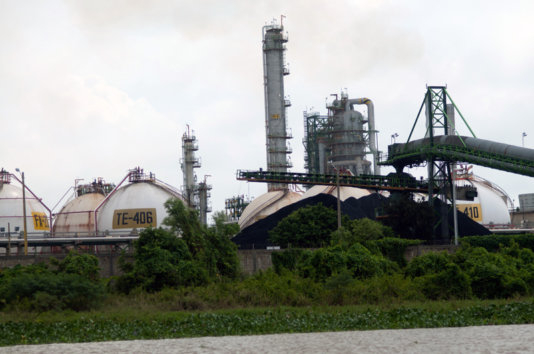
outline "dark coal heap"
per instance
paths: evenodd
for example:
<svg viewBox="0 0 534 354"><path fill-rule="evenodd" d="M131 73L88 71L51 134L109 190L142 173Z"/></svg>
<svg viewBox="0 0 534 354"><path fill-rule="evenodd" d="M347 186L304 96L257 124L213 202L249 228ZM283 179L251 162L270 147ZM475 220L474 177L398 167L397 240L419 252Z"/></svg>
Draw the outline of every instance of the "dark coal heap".
<svg viewBox="0 0 534 354"><path fill-rule="evenodd" d="M303 207L320 203L327 207L337 210L337 198L328 194L318 194L287 206L242 230L232 240L241 249L264 249L269 246L273 246L269 241L269 231L273 228L284 218L298 209ZM358 199L352 197L347 199L341 203L341 210L342 214L346 215L351 219L369 218L375 220L377 211L388 202L388 198L375 193ZM489 230L471 219L461 212L457 212L458 218L458 228L460 236L482 235L489 234ZM430 243L449 243L453 234L453 214L451 210L448 212L449 226L449 234L444 237L438 234L434 240L426 240ZM440 202L436 200L435 209L438 214L442 211Z"/></svg>

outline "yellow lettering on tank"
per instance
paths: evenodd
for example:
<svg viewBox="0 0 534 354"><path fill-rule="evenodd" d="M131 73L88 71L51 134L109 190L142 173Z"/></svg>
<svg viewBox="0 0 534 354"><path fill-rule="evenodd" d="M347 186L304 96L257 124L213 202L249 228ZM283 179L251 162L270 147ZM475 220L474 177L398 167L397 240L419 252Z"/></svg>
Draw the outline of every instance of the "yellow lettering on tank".
<svg viewBox="0 0 534 354"><path fill-rule="evenodd" d="M114 210L112 228L115 229L143 228L151 226L155 227L157 221L156 208L145 208L143 209L120 209Z"/></svg>
<svg viewBox="0 0 534 354"><path fill-rule="evenodd" d="M481 204L477 203L478 204L457 204L456 206L458 210L466 215L473 220L478 222L482 222L483 217L482 215L482 211Z"/></svg>
<svg viewBox="0 0 534 354"><path fill-rule="evenodd" d="M45 213L41 212L32 212L32 218L35 231L36 230L50 231L49 230L50 228L48 218Z"/></svg>

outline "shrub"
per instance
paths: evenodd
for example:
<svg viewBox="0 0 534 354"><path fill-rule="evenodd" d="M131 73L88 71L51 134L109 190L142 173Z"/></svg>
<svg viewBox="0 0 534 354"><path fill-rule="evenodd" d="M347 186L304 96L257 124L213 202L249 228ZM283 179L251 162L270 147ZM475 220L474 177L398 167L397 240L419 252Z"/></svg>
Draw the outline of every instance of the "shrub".
<svg viewBox="0 0 534 354"><path fill-rule="evenodd" d="M350 221L349 228L353 236L352 243L357 242L361 242L369 240L377 240L386 237L393 237L394 235L393 230L388 226L386 226L376 221L366 218L357 219Z"/></svg>
<svg viewBox="0 0 534 354"><path fill-rule="evenodd" d="M386 259L381 255L374 255L366 248L360 244L354 244L348 251L346 255L346 264L347 268L351 273L354 278L363 279L381 275L398 271L398 267L392 262Z"/></svg>
<svg viewBox="0 0 534 354"><path fill-rule="evenodd" d="M406 264L406 260L404 256L407 247L417 245L423 242L419 240L414 240L404 239L393 237L386 237L378 240L372 240L366 241L362 244L370 250L375 250L388 259L392 261L397 263L400 267L404 267Z"/></svg>
<svg viewBox="0 0 534 354"><path fill-rule="evenodd" d="M271 253L271 258L274 270L278 275L285 269L292 271L296 269L296 265L300 260L304 252L305 251L301 249L292 248L284 250Z"/></svg>
<svg viewBox="0 0 534 354"><path fill-rule="evenodd" d="M480 298L506 298L517 294L522 295L526 293L528 289L528 284L520 277L525 273L520 271L524 265L520 259L505 253L514 254L516 251L509 249L504 253L490 253L485 248L479 247L465 247L455 254L453 258L458 265L470 276L472 282L471 286L474 295ZM520 251L517 251L518 256Z"/></svg>
<svg viewBox="0 0 534 354"><path fill-rule="evenodd" d="M67 273L55 273L42 266L30 266L26 267L18 267L12 270L4 270L0 285L0 307L7 305L22 305L25 309L34 310L71 309L76 311L87 310L93 307L104 297L105 293L103 285L99 282L92 281L87 278L77 274Z"/></svg>
<svg viewBox="0 0 534 354"><path fill-rule="evenodd" d="M380 255L374 255L366 248L360 244L356 244L346 251L339 246L324 248L312 251L304 251L297 262L295 267L299 275L305 278L310 278L316 281L325 282L327 278L340 274L346 271L355 279L362 279L398 271L398 266Z"/></svg>
<svg viewBox="0 0 534 354"><path fill-rule="evenodd" d="M281 220L273 229L269 231L269 239L272 243L280 246L283 248L291 247L314 248L322 247L330 244L330 236L333 231L337 229L337 215L336 211L324 206L320 202L319 204L304 207L297 210Z"/></svg>
<svg viewBox="0 0 534 354"><path fill-rule="evenodd" d="M245 304L251 306L278 306L282 304L292 306L304 306L313 304L322 295L322 287L310 279L304 279L299 277L293 273L283 270L281 274L276 273L271 269L264 272L260 272L252 276L237 284L237 288L234 295L238 298L239 303Z"/></svg>
<svg viewBox="0 0 534 354"><path fill-rule="evenodd" d="M70 251L67 256L63 259L59 261L53 258L50 259L51 264L57 266L58 271L61 272L71 274L77 274L88 279L92 281L98 281L100 271L98 259L96 256L88 254L79 254L73 251Z"/></svg>
<svg viewBox="0 0 534 354"><path fill-rule="evenodd" d="M432 252L416 257L409 262L405 270L405 274L413 278L423 276L429 274L436 274L444 270L447 265L451 262L451 257L446 251L438 253Z"/></svg>
<svg viewBox="0 0 534 354"><path fill-rule="evenodd" d="M328 248L323 248L313 251L304 252L303 256L297 266L298 273L305 278L310 278L316 281L324 282L329 277L340 272L346 268L346 260L343 253L339 247L332 247Z"/></svg>
<svg viewBox="0 0 534 354"><path fill-rule="evenodd" d="M464 272L455 263L447 263L443 270L435 274L428 274L418 279L419 280L422 293L428 298L433 300L446 299L463 299L470 298L472 295L469 276Z"/></svg>
<svg viewBox="0 0 534 354"><path fill-rule="evenodd" d="M463 237L459 240L463 246L482 247L491 252L495 252L499 250L502 246L507 247L511 245L514 242L518 244L520 248L526 248L534 251L534 234L522 234L520 235L498 235L476 236Z"/></svg>

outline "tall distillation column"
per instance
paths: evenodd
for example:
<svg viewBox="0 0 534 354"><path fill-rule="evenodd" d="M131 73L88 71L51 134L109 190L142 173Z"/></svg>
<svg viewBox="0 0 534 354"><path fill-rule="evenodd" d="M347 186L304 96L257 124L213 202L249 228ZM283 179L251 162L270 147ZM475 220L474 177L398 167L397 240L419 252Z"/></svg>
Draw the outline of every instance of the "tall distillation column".
<svg viewBox="0 0 534 354"><path fill-rule="evenodd" d="M199 212L200 220L202 224L207 225L207 213L212 211L209 201L209 197L211 196L209 191L212 189L212 185L207 184L207 179L208 175L206 175L203 182L200 182L197 186L198 199L199 203L198 208L199 206Z"/></svg>
<svg viewBox="0 0 534 354"><path fill-rule="evenodd" d="M195 135L189 131L189 126L188 129L182 136L182 154L181 167L183 175L183 196L189 207L194 208L198 208L198 203L195 197L196 177L194 171L195 168L201 167L199 159L195 156L195 152L198 150L198 146Z"/></svg>
<svg viewBox="0 0 534 354"><path fill-rule="evenodd" d="M283 26L274 23L263 27L263 54L265 109L266 137L267 168L269 171L282 172L287 172L288 168L292 167L288 155L292 152L288 145L288 141L292 137L287 133L286 120L286 108L292 104L284 97L284 76L289 74L284 59L285 44L288 40L283 31ZM270 183L268 186L268 191L280 190L287 189L287 185L282 184Z"/></svg>

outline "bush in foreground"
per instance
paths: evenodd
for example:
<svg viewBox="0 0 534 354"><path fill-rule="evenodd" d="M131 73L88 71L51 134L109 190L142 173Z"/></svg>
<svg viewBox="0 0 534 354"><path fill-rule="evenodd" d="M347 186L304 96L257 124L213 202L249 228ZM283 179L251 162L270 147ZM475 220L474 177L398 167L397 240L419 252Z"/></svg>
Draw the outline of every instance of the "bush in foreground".
<svg viewBox="0 0 534 354"><path fill-rule="evenodd" d="M98 277L98 261L95 256L71 253L64 260L52 262L57 266L56 270L49 269L47 265L43 264L24 266L18 265L12 268L0 270L0 309L7 306L16 307L25 310L41 311L54 310L63 310L68 309L78 311L91 309L105 297L105 289Z"/></svg>

